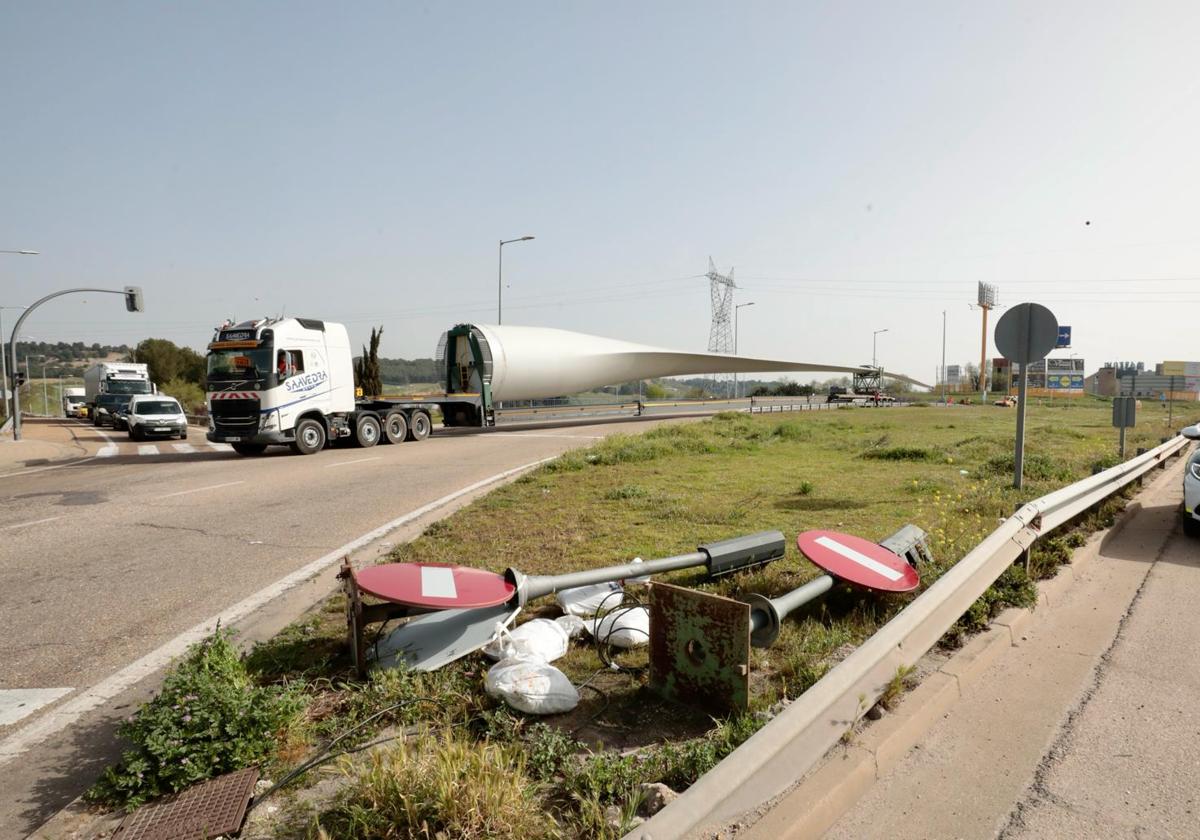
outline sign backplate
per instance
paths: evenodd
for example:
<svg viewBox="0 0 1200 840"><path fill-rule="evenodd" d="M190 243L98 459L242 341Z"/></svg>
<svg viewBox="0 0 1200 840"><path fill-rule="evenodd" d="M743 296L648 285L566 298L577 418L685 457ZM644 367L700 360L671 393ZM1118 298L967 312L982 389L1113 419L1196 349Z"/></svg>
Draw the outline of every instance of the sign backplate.
<svg viewBox="0 0 1200 840"><path fill-rule="evenodd" d="M1021 303L1008 310L997 322L994 335L996 346L1007 359L1022 365L1037 361L1045 357L1057 345L1059 334L1057 319L1049 309L1037 303Z"/></svg>

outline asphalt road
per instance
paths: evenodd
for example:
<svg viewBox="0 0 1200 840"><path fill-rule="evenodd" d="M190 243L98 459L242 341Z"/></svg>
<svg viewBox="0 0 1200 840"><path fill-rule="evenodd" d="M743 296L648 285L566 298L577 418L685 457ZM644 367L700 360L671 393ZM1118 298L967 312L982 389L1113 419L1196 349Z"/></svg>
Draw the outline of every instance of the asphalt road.
<svg viewBox="0 0 1200 840"><path fill-rule="evenodd" d="M489 477L622 431L640 431L657 421L435 435L424 442L362 449L337 447L307 458L276 449L259 458L243 458L222 447L209 447L197 430L185 441L130 443L125 435L71 421L27 422L24 433L77 457L66 465L12 464L0 470L0 605L0 837L22 837L78 794L113 753L112 722L146 694L145 686L125 692L18 757L2 749L26 728L85 696L91 688L223 610L379 526Z"/></svg>

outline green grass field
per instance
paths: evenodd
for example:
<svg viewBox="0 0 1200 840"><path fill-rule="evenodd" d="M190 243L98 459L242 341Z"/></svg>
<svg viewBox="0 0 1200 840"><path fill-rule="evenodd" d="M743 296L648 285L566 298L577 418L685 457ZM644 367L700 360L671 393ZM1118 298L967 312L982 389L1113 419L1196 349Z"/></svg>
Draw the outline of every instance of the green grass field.
<svg viewBox="0 0 1200 840"><path fill-rule="evenodd" d="M735 598L754 592L776 597L820 573L795 551L795 535L804 529L833 528L878 541L908 522L929 531L935 564L921 571L926 587L992 530L1016 505L1117 462L1117 431L1110 426L1111 404L1091 398L1029 405L1025 490L1010 487L1015 410L992 407L916 407L757 416L730 413L699 422L664 425L640 435L619 435L561 457L429 527L421 537L392 551L391 561L431 561L550 574L692 551L699 543L767 529L782 530L790 543L786 558L758 571L710 582L688 571L667 578ZM586 685L576 711L541 723L500 706L482 691L487 662L478 654L430 674L382 672L363 685L350 678L339 595L245 660L254 681L304 693L307 710L280 739L267 766L275 773L293 765L317 743L391 705L396 707L358 734L362 740L385 725L425 727L402 746L382 747L382 757L343 761L344 787L335 799L286 809L278 831L371 837L403 836L399 825L457 836L619 837L605 809L632 814L639 782L661 781L683 789L756 730L779 700L798 695L910 601L911 596L875 598L838 586L817 603L789 617L774 647L754 651L751 714L721 720L659 700L646 686L645 653L621 654L622 671L605 669L595 649L582 642L556 664L578 685ZM1086 531L1105 523L1120 500L1038 543L1029 577L1021 566L1011 568L943 640L951 647L1005 606L1032 603L1034 578L1050 576ZM1147 401L1127 442L1129 456L1167 435L1164 409ZM480 827L463 804L498 799L524 803L506 812L507 823ZM1174 405L1175 427L1200 420L1200 405ZM553 607L534 605L523 617L556 614ZM527 819L530 809L539 810L538 834ZM461 774L464 750L471 754L471 773Z"/></svg>

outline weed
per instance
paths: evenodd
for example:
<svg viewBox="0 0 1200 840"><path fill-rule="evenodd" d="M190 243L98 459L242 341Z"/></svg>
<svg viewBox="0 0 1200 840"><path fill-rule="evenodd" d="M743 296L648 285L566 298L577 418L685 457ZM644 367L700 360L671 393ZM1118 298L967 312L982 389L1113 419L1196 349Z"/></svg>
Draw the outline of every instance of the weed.
<svg viewBox="0 0 1200 840"><path fill-rule="evenodd" d="M815 489L814 484L810 481L804 480L806 481L801 481L797 488L797 495L802 496L809 496Z"/></svg>
<svg viewBox="0 0 1200 840"><path fill-rule="evenodd" d="M777 424L771 432L774 437L787 441L807 441L813 439L815 432L812 424L790 418Z"/></svg>
<svg viewBox="0 0 1200 840"><path fill-rule="evenodd" d="M108 769L87 794L91 800L131 809L155 797L180 790L196 782L252 765L269 757L281 742L290 742L306 698L291 687L254 685L246 666L233 645L230 631L220 631L192 647L165 679L161 692L118 727L118 734L134 745L123 753L120 764Z"/></svg>
<svg viewBox="0 0 1200 840"><path fill-rule="evenodd" d="M554 821L547 819L537 789L527 775L523 756L511 746L489 742L473 743L459 735L449 734L412 743L402 741L372 754L362 768L342 765L350 784L334 806L319 817L320 826L332 837L354 837L366 840L406 837L477 839L502 837L541 838L560 836Z"/></svg>
<svg viewBox="0 0 1200 840"><path fill-rule="evenodd" d="M874 460L901 461L931 461L940 460L939 456L932 450L926 448L898 446L884 449L873 449L863 453L862 458Z"/></svg>
<svg viewBox="0 0 1200 840"><path fill-rule="evenodd" d="M645 497L647 494L647 489L638 485L629 484L620 486L609 491L604 494L604 498L608 500L625 500Z"/></svg>
<svg viewBox="0 0 1200 840"><path fill-rule="evenodd" d="M887 684L878 701L883 708L891 712L898 703L901 696L915 686L915 665L906 666L902 665L897 667L896 672Z"/></svg>
<svg viewBox="0 0 1200 840"><path fill-rule="evenodd" d="M576 753L580 746L578 742L560 730L538 722L530 729L525 743L529 772L536 780L547 781L563 774L568 762Z"/></svg>

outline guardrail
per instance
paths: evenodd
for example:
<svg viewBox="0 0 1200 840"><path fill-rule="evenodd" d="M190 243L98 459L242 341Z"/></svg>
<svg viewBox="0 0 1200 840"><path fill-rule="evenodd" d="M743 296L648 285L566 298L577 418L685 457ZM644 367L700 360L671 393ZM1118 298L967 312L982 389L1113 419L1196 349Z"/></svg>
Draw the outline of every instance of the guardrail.
<svg viewBox="0 0 1200 840"><path fill-rule="evenodd" d="M805 774L874 705L900 667L910 667L931 648L988 587L1042 537L1160 465L1187 445L1186 438L1176 437L1142 455L1025 504L916 599L788 707L663 810L627 836L641 840L677 838L727 822L767 802Z"/></svg>

